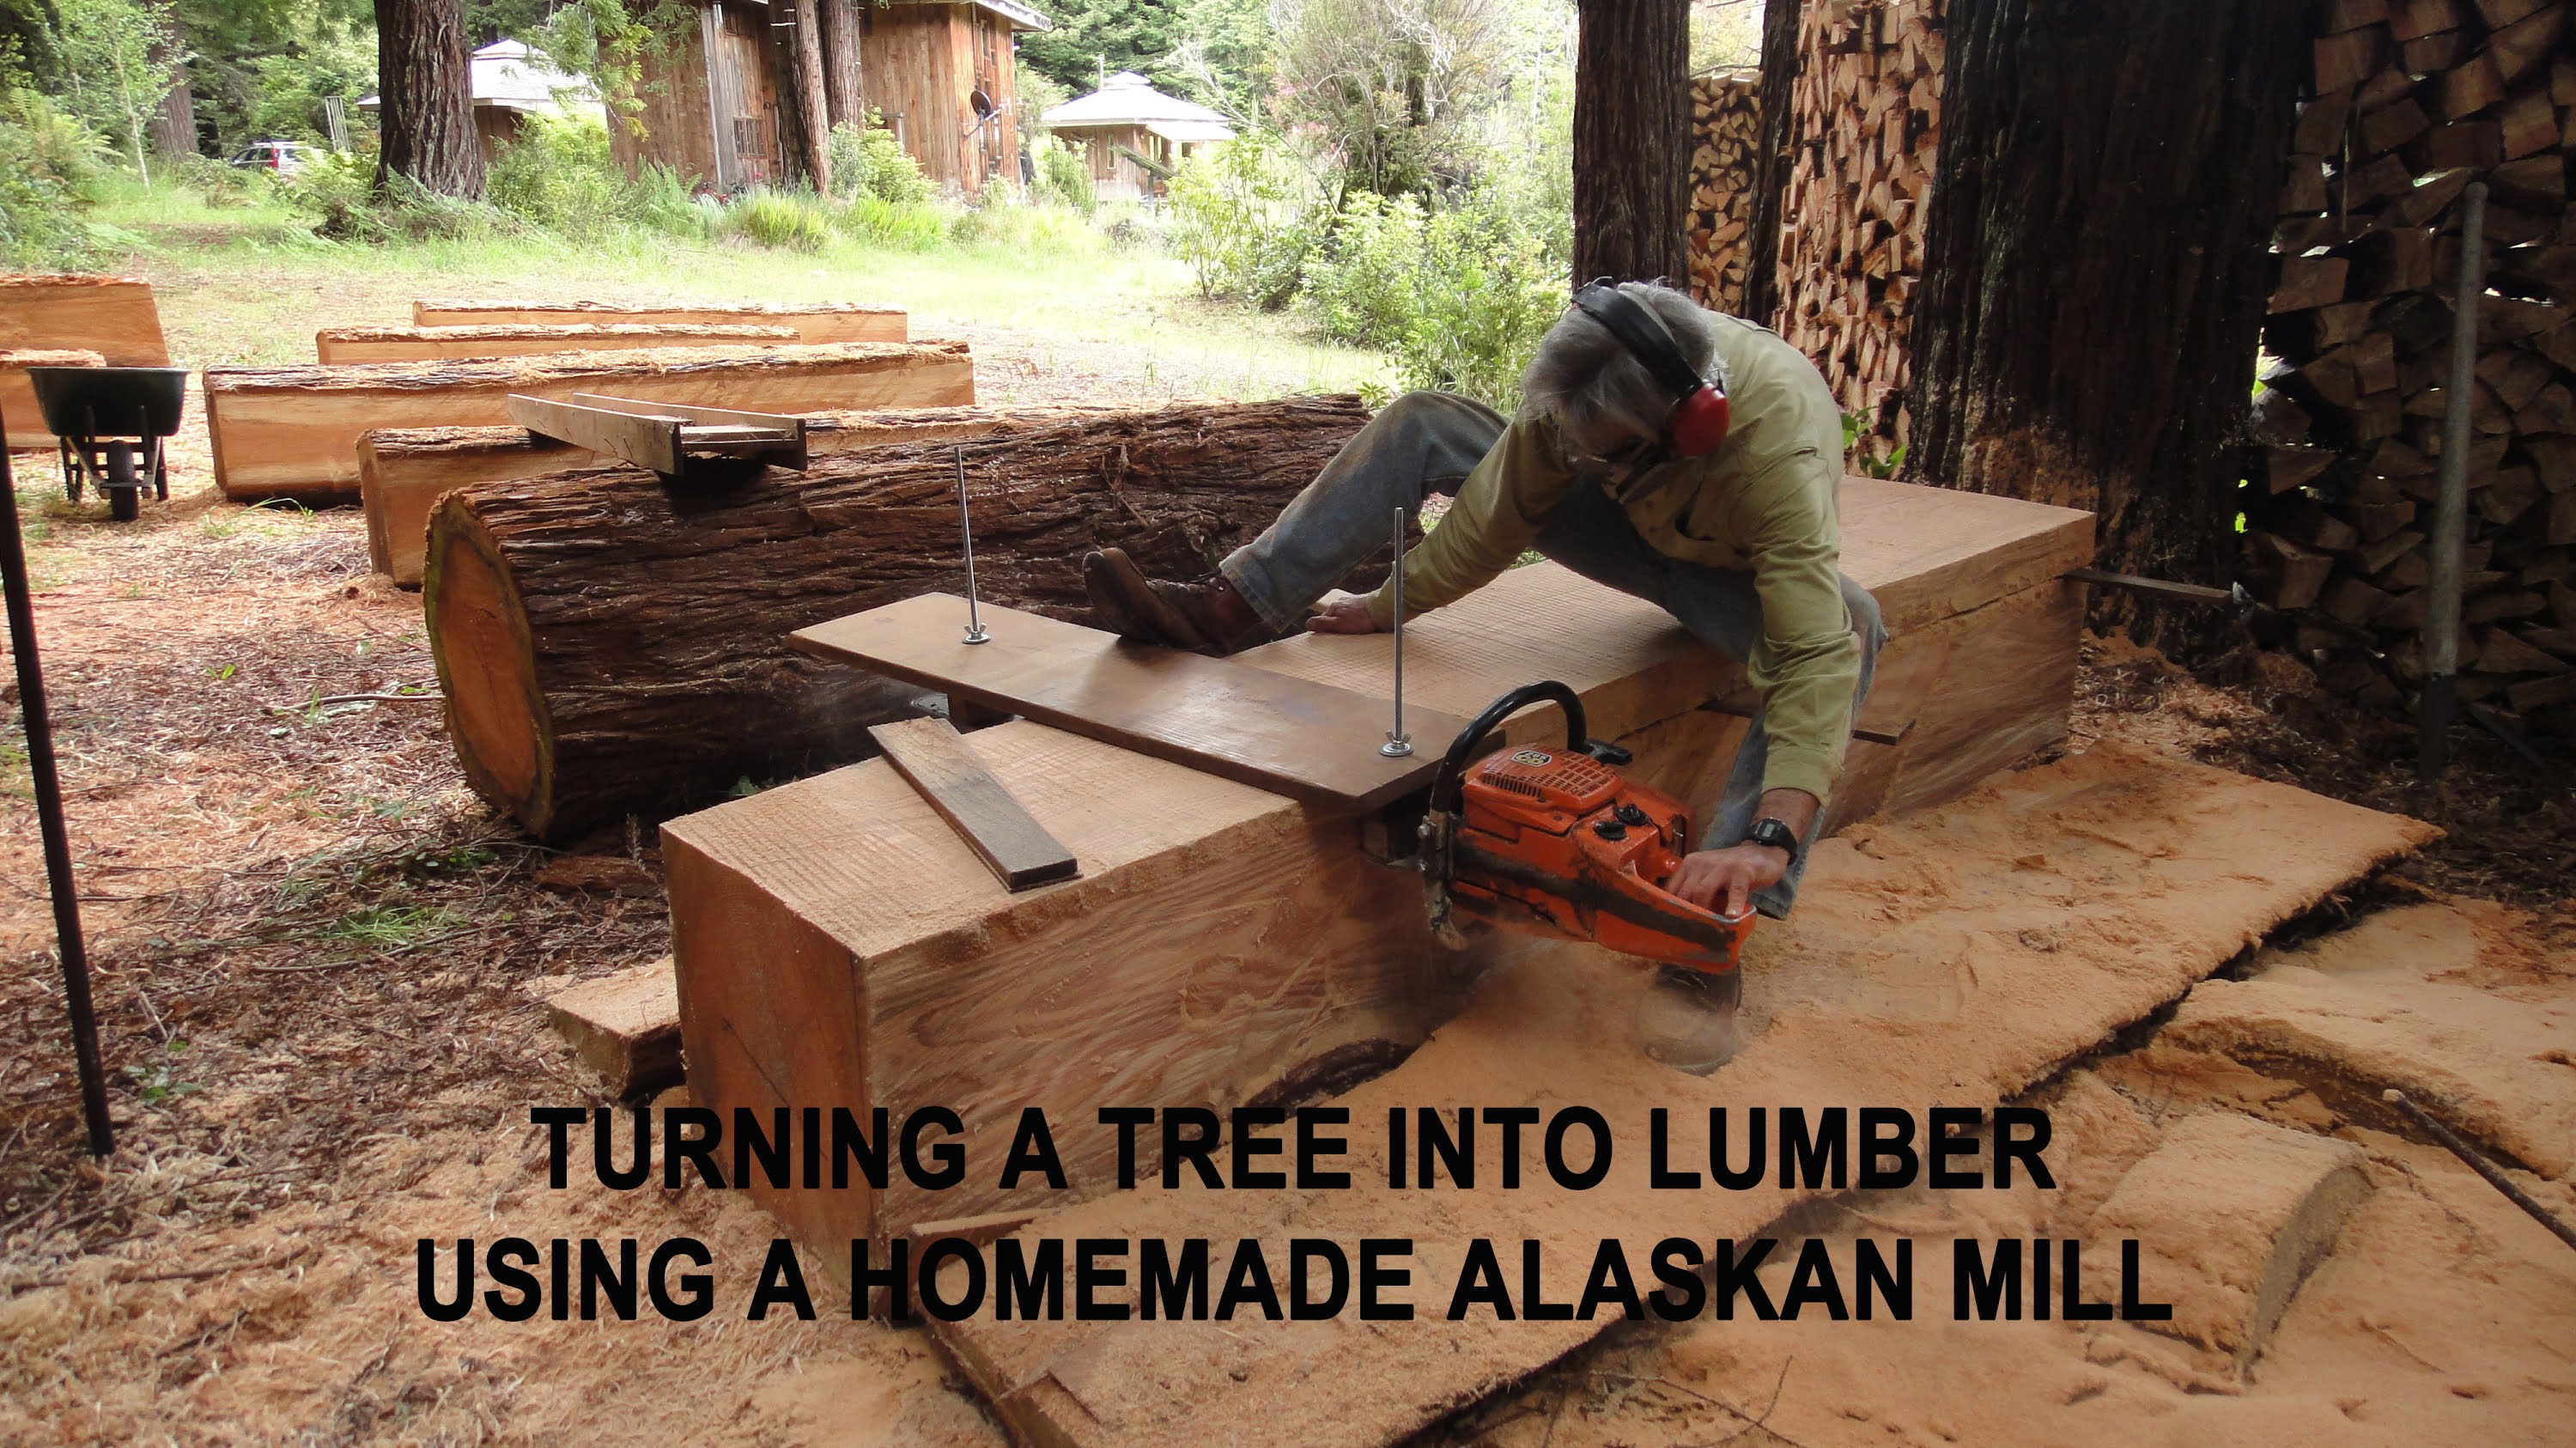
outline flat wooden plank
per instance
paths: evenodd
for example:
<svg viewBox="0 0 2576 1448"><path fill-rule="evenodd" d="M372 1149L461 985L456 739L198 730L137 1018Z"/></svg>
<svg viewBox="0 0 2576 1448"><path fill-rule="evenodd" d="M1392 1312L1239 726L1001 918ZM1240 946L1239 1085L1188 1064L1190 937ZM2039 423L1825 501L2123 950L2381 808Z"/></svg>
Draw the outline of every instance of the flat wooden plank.
<svg viewBox="0 0 2576 1448"><path fill-rule="evenodd" d="M1522 1288L1518 1242L1535 1242L1550 1299L1572 1299L1604 1240L1619 1241L1639 1278L1660 1239L1756 1239L1817 1191L1766 1180L1749 1190L1659 1190L1649 1181L1648 1113L1669 1110L1671 1163L1706 1163L1710 1109L1765 1107L1992 1107L2172 999L2314 900L2434 836L2428 826L2200 765L2100 749L1995 781L1958 803L1819 846L1795 917L1757 930L1746 963L1747 1045L1731 1064L1706 1079L1678 1074L1645 1059L1633 1039L1638 970L1590 950L1535 943L1518 969L1488 974L1469 1007L1398 1068L1337 1100L1350 1111L1349 1189L1276 1193L1142 1190L1111 1195L1033 1219L1029 1238L1263 1240L1275 1265L1292 1237L1333 1239L1351 1256L1362 1238L1410 1237L1410 1284L1388 1296L1418 1305L1414 1321L1267 1321L1248 1313L1227 1322L970 1320L931 1328L1021 1441L1075 1448L1168 1448L1217 1442L1247 1448L1370 1448L1395 1441L1574 1350L1618 1319L1498 1321L1486 1307L1445 1320L1472 1238L1493 1243L1516 1299ZM1601 1111L1618 1146L1606 1180L1577 1193L1527 1169L1513 1190L1494 1180L1492 1130L1476 1188L1390 1189L1383 1126L1390 1108L1439 1103ZM1316 1384L1366 1384L1315 1412Z"/></svg>
<svg viewBox="0 0 2576 1448"><path fill-rule="evenodd" d="M989 641L965 644L966 599L936 592L810 627L790 635L791 646L877 672L1336 811L1370 810L1427 785L1440 753L1469 721L1446 713L1408 708L1406 724L1417 748L1409 758L1391 759L1379 752L1392 721L1390 703L1358 692L1190 653L1133 646L1106 632L992 605L981 610Z"/></svg>
<svg viewBox="0 0 2576 1448"><path fill-rule="evenodd" d="M1019 891L1079 875L1076 858L1027 812L976 755L968 741L946 720L925 718L872 726L868 731L890 763L960 835L1009 890Z"/></svg>
<svg viewBox="0 0 2576 1448"><path fill-rule="evenodd" d="M740 324L704 325L611 323L555 325L515 324L426 327L338 327L317 330L316 359L322 365L474 359L567 352L673 347L796 344L803 340L797 330L789 326Z"/></svg>

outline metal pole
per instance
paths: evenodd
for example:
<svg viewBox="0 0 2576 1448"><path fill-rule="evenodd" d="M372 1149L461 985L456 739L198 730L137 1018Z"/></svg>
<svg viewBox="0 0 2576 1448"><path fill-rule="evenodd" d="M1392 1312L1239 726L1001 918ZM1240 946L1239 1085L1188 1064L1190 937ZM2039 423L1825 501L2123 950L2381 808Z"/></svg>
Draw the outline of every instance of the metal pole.
<svg viewBox="0 0 2576 1448"><path fill-rule="evenodd" d="M2576 1231L2525 1192L2448 1127L2411 1100L2401 1091L2393 1088L2382 1092L2382 1100L2397 1107L2413 1122L2561 1240L2576 1248Z"/></svg>
<svg viewBox="0 0 2576 1448"><path fill-rule="evenodd" d="M1413 752L1403 721L1403 634L1404 612L1403 574L1406 510L1399 504L1393 508L1393 564L1391 573L1393 653L1393 726L1379 752L1388 758L1405 758Z"/></svg>
<svg viewBox="0 0 2576 1448"><path fill-rule="evenodd" d="M2423 643L2425 682L2419 705L2419 774L2428 780L2439 776L2447 765L2449 731L2457 711L2457 684L2469 443L2476 357L2478 300L2483 290L2483 210L2488 186L2472 181L2463 192L2460 252L2437 503L2430 541L2430 571Z"/></svg>
<svg viewBox="0 0 2576 1448"><path fill-rule="evenodd" d="M6 610L20 691L29 756L90 1149L103 1158L114 1149L104 1074L48 712L34 632L31 591L6 443L6 419L0 419L0 493L6 493L6 508L0 508L0 578L5 578Z"/></svg>
<svg viewBox="0 0 2576 1448"><path fill-rule="evenodd" d="M952 448L958 502L964 546L969 621L962 642L972 645L987 642L990 636L980 623L972 543L971 516L969 509L962 446Z"/></svg>

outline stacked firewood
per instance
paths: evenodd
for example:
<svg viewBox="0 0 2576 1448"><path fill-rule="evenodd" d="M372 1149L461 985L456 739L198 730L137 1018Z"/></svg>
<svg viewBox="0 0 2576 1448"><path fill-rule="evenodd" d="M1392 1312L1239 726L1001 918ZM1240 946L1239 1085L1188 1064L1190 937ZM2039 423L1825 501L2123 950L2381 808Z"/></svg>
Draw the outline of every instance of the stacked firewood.
<svg viewBox="0 0 2576 1448"><path fill-rule="evenodd" d="M1742 311L1758 125L1759 72L1751 69L1717 69L1695 76L1691 85L1694 146L1691 164L1690 287L1702 304L1733 315Z"/></svg>
<svg viewBox="0 0 2576 1448"><path fill-rule="evenodd" d="M1816 361L1846 412L1865 415L1862 444L1883 457L1905 439L1901 395L1910 378L1910 307L1921 265L1926 208L1939 145L1939 98L1945 45L1941 0L1817 0L1801 16L1801 68L1792 88L1792 140L1797 149L1784 201L1779 272L1783 334Z"/></svg>
<svg viewBox="0 0 2576 1448"><path fill-rule="evenodd" d="M2568 156L2576 135L2576 4L2568 0L2332 0L2314 49L2313 91L2297 122L2277 241L2279 280L2270 303L2243 569L2262 600L2301 616L2300 642L2322 665L2327 687L2370 704L2398 707L2422 678L2430 535L2440 472L2464 188L2475 179L2491 188L2483 219L2489 294L2479 299L2460 682L2464 697L2557 732L2576 736L2576 324L2576 210L2568 207Z"/></svg>

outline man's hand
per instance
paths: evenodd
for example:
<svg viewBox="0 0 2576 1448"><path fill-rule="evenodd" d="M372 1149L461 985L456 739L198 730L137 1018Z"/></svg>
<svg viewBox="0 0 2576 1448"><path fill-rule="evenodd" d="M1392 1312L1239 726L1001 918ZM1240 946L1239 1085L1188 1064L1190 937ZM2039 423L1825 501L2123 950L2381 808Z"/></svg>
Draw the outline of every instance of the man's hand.
<svg viewBox="0 0 2576 1448"><path fill-rule="evenodd" d="M1751 908L1752 892L1777 883L1784 877L1791 859L1785 850L1748 842L1722 849L1699 851L1684 857L1668 884L1669 892L1695 905L1729 916L1740 915Z"/></svg>
<svg viewBox="0 0 2576 1448"><path fill-rule="evenodd" d="M1379 631L1361 596L1345 595L1320 603L1304 625L1310 633L1363 634Z"/></svg>

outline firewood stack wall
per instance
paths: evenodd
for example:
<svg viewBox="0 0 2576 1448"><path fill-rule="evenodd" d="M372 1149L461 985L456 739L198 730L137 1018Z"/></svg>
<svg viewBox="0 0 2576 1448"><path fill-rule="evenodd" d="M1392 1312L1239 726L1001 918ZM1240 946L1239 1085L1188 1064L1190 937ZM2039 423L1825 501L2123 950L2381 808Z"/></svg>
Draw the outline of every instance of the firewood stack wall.
<svg viewBox="0 0 2576 1448"><path fill-rule="evenodd" d="M1902 394L1910 378L1911 304L1921 268L1926 201L1936 168L1945 43L1941 0L1815 0L1801 17L1801 65L1792 89L1794 159L1781 212L1785 222L1779 248L1780 332L1817 362L1845 412L1862 414L1865 425L1853 448L1853 465L1875 470L1907 436Z"/></svg>
<svg viewBox="0 0 2576 1448"><path fill-rule="evenodd" d="M1690 290L1703 305L1731 315L1742 313L1758 125L1759 74L1756 70L1720 68L1692 78L1693 153L1691 165Z"/></svg>
<svg viewBox="0 0 2576 1448"><path fill-rule="evenodd" d="M2371 705L2398 709L2421 680L2430 534L2438 481L2465 185L2484 180L2488 294L2480 298L2460 684L2464 697L2557 736L2576 736L2576 325L2576 210L2568 206L2568 152L2576 143L2576 4L2566 0L2322 0L2311 93L2297 124L2277 239L2279 281L2270 303L2242 566L2251 590L2301 619L2297 638L2331 690Z"/></svg>

